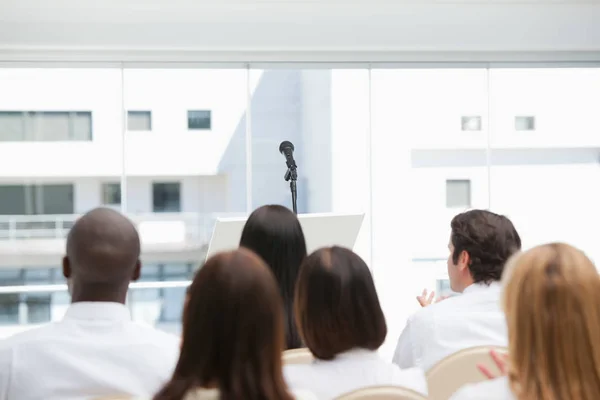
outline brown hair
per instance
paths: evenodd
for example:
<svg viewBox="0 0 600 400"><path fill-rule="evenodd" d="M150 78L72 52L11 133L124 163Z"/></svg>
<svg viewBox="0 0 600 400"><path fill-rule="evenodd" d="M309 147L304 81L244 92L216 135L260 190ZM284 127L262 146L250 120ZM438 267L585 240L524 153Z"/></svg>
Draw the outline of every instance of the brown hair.
<svg viewBox="0 0 600 400"><path fill-rule="evenodd" d="M600 400L600 348L597 344L600 333L600 278L594 265L580 250L566 244L554 243L536 247L517 256L509 262L506 269L504 301L509 337L509 379L512 390L519 400Z"/></svg>
<svg viewBox="0 0 600 400"><path fill-rule="evenodd" d="M284 341L282 304L278 289L272 274L264 262L251 251L242 249L212 256L199 271L191 284L189 302L183 315L183 340L180 357L170 382L155 396L154 400L182 400L188 391L201 387L217 387L223 400L245 399L254 400L291 400L292 396L288 392L283 378L281 355Z"/></svg>
<svg viewBox="0 0 600 400"><path fill-rule="evenodd" d="M470 262L468 267L474 282L490 283L501 279L502 274L505 264L513 254L521 249L521 239L514 226L507 217L484 210L472 210L456 215L451 222L451 240L454 250L452 257L453 263L457 264L461 253L465 251L469 254Z"/></svg>
<svg viewBox="0 0 600 400"><path fill-rule="evenodd" d="M295 304L297 324L304 342L316 358L327 360L332 359L338 354L354 348L361 348L375 350L381 346L387 334L386 323L369 268L361 258L350 250L339 247L331 247L318 250L309 256L302 265L297 282Z"/></svg>

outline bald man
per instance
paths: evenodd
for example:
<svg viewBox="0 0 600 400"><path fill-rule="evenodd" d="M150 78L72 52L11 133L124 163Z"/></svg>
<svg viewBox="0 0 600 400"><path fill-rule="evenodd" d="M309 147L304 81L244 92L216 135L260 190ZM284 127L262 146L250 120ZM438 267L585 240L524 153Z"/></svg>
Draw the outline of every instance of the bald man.
<svg viewBox="0 0 600 400"><path fill-rule="evenodd" d="M133 224L118 212L105 208L98 208L87 213L76 222L68 235L66 255L63 259L63 273L67 280L72 302L63 320L12 337L0 345L0 400L63 400L90 399L107 396L124 395L151 397L170 376L178 357L180 339L149 327L139 325L133 322L125 305L129 283L139 278L141 269L139 236Z"/></svg>

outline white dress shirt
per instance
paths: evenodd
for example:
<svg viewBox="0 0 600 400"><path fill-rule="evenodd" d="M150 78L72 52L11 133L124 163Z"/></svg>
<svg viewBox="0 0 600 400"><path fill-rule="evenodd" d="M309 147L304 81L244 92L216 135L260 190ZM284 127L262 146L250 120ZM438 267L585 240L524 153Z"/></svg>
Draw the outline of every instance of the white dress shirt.
<svg viewBox="0 0 600 400"><path fill-rule="evenodd" d="M394 355L393 362L402 368L417 367L427 370L445 357L463 349L477 346L488 345L507 346L507 333L505 317L500 305L501 287L499 283L495 282L488 286L484 284L474 284L466 288L461 294L423 308L410 317L404 330L401 335Z"/></svg>
<svg viewBox="0 0 600 400"><path fill-rule="evenodd" d="M419 369L402 370L395 365L385 361L375 351L356 349L338 355L331 361L317 360L310 364L304 365L288 365L284 367L285 376L289 386L293 389L303 389L312 392L319 400L333 399L343 394L359 389L371 386L391 385L407 387L425 395L427 394L427 384L423 371Z"/></svg>
<svg viewBox="0 0 600 400"><path fill-rule="evenodd" d="M482 382L482 383L466 385L457 391L450 399L451 400L516 400L516 399L510 389L507 376L496 379Z"/></svg>
<svg viewBox="0 0 600 400"><path fill-rule="evenodd" d="M179 338L132 322L127 308L123 304L104 302L79 302L69 307L63 320L13 336L0 344L0 400L76 400L119 395L152 396L170 378L179 354Z"/></svg>

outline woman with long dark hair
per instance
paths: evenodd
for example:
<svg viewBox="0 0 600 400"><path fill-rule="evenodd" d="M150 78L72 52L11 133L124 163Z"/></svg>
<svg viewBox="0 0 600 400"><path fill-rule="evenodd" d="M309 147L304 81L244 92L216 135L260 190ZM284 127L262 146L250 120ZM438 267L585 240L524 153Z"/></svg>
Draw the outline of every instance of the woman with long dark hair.
<svg viewBox="0 0 600 400"><path fill-rule="evenodd" d="M252 213L246 223L241 236L240 246L250 249L260 256L269 266L275 277L283 300L285 316L284 320L285 328L285 349L293 349L303 347L295 322L294 309L293 305L296 282L301 263L307 255L305 238L297 216L290 210L282 206L276 205L268 205L259 208Z"/></svg>
<svg viewBox="0 0 600 400"><path fill-rule="evenodd" d="M270 270L260 258L248 250L241 249L231 252L218 254L210 258L197 274L191 285L188 303L183 315L183 339L180 357L171 379L154 398L154 400L198 400L203 399L240 400L290 400L294 398L289 392L283 377L282 368L283 335L282 306L278 288Z"/></svg>

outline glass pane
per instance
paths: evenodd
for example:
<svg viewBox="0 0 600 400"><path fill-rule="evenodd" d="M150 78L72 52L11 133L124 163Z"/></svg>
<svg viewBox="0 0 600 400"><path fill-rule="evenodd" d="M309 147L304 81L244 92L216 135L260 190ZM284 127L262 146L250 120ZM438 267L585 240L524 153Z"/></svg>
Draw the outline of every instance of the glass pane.
<svg viewBox="0 0 600 400"><path fill-rule="evenodd" d="M426 69L372 70L372 173L373 247L376 282L388 321L388 338L382 351L389 354L393 352L406 318L420 307L414 298L425 288L435 291L438 279L447 279L448 242L452 217L467 207L488 208L487 127L482 121L487 121L487 70L482 68L462 69L441 69ZM386 278L377 280L377 274Z"/></svg>
<svg viewBox="0 0 600 400"><path fill-rule="evenodd" d="M25 186L21 185L0 185L0 215L21 215L26 214L25 189Z"/></svg>
<svg viewBox="0 0 600 400"><path fill-rule="evenodd" d="M149 111L128 111L128 116L127 125L129 131L152 131L151 112Z"/></svg>
<svg viewBox="0 0 600 400"><path fill-rule="evenodd" d="M76 112L70 113L71 121L71 140L86 141L92 140L92 112Z"/></svg>
<svg viewBox="0 0 600 400"><path fill-rule="evenodd" d="M181 191L180 183L153 183L153 212L179 212L181 208L181 196L180 189Z"/></svg>
<svg viewBox="0 0 600 400"><path fill-rule="evenodd" d="M21 112L8 112L2 111L0 114L0 141L21 141L25 139L24 122L24 114Z"/></svg>
<svg viewBox="0 0 600 400"><path fill-rule="evenodd" d="M338 213L364 213L369 207L369 164L368 159L369 107L369 75L367 69L251 69L250 82L252 119L252 209L269 204L277 204L292 208L290 184L284 180L287 169L286 160L279 150L280 143L287 140L294 145L294 157L297 167L297 205L299 213L333 212ZM358 253L366 259L370 260L370 224L367 216L355 247ZM232 159L244 160L243 148L239 147Z"/></svg>
<svg viewBox="0 0 600 400"><path fill-rule="evenodd" d="M457 208L461 211L467 209L471 207L471 182L468 180L446 180L446 207L451 208Z"/></svg>
<svg viewBox="0 0 600 400"><path fill-rule="evenodd" d="M62 318L70 302L68 292L48 292L42 285L64 285L65 281L60 264L66 248L65 237L78 216L102 204L102 184L106 182L120 182L123 164L122 77L120 69L74 68L0 68L0 210L0 284L7 293L2 294L0 317L0 339L38 324ZM3 140L7 125L15 136L20 129L20 143L11 143ZM5 111L18 112L22 117L20 128L16 119L3 119ZM99 129L91 142L93 124ZM28 285L28 290L23 292L20 285ZM47 292L37 292L41 288Z"/></svg>
<svg viewBox="0 0 600 400"><path fill-rule="evenodd" d="M0 294L0 325L15 325L19 323L19 294Z"/></svg>
<svg viewBox="0 0 600 400"><path fill-rule="evenodd" d="M246 113L248 98L248 71L242 69L124 69L124 89L125 108L130 111L152 111L151 132L128 132L125 138L126 193L122 195L122 204L127 214L137 225L143 245L143 261L141 283L187 280L193 271L188 265L198 266L204 260L216 217L246 215ZM182 304L181 291L174 289L147 289L134 289L129 301L135 318L169 331L179 331ZM210 132L194 131L189 129L210 129Z"/></svg>
<svg viewBox="0 0 600 400"><path fill-rule="evenodd" d="M102 183L102 205L121 205L121 187L120 183Z"/></svg>
<svg viewBox="0 0 600 400"><path fill-rule="evenodd" d="M51 321L51 294L42 294L38 293L36 294L27 294L25 298L25 303L27 310L27 323L32 324L38 324L47 322Z"/></svg>
<svg viewBox="0 0 600 400"><path fill-rule="evenodd" d="M33 139L40 141L63 141L71 139L70 130L70 116L68 112L29 112L28 117L30 125L33 130Z"/></svg>
<svg viewBox="0 0 600 400"><path fill-rule="evenodd" d="M211 111L207 110L195 110L193 111L188 111L188 129L193 130L207 130L211 129L212 124Z"/></svg>
<svg viewBox="0 0 600 400"><path fill-rule="evenodd" d="M41 197L40 202L41 206L41 210L39 210L39 214L44 214L48 215L57 214L74 214L74 188L72 184L68 184L66 185L42 185L39 192Z"/></svg>
<svg viewBox="0 0 600 400"><path fill-rule="evenodd" d="M522 239L525 248L549 242L561 241L579 247L598 262L600 258L600 250L596 238L585 226L593 227L600 224L600 190L594 183L600 179L598 164L600 157L600 119L597 114L600 101L600 68L528 68L524 69L494 69L490 71L493 121L491 160L491 203L494 211L507 215L512 220ZM529 132L523 132L515 129L515 116L535 116L535 125L525 126Z"/></svg>

